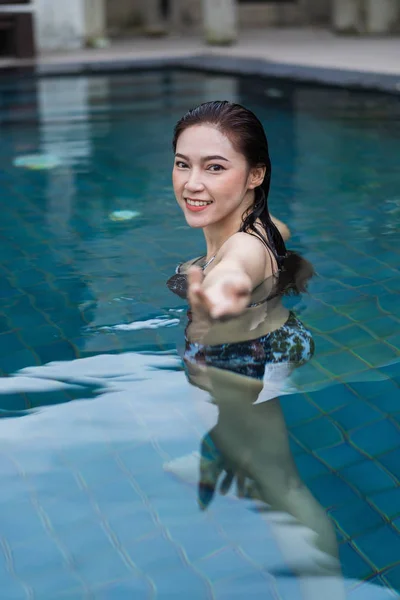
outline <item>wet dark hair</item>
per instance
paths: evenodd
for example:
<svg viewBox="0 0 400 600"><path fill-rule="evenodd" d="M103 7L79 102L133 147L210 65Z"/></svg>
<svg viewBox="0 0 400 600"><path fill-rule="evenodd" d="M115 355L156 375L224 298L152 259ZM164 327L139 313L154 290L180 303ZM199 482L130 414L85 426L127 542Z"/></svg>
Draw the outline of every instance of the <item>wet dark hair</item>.
<svg viewBox="0 0 400 600"><path fill-rule="evenodd" d="M257 236L273 254L280 269L278 289L284 294L298 294L306 290L308 280L313 276L314 272L312 265L297 253L287 250L283 238L271 218L268 207L268 201L271 179L271 164L267 138L262 124L253 112L238 104L225 101L212 101L200 105L188 111L178 122L175 127L173 141L173 149L175 154L179 136L190 127L198 125L212 125L229 138L236 151L244 155L250 168L261 167L266 167L265 177L261 185L255 189L255 201L251 208L244 213L240 231ZM257 226L257 222L261 222L265 235Z"/></svg>

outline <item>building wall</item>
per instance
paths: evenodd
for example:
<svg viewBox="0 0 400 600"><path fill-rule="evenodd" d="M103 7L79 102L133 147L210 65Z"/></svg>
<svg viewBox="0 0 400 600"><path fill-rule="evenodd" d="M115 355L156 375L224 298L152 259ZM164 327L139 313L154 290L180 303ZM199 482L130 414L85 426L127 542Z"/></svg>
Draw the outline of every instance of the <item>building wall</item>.
<svg viewBox="0 0 400 600"><path fill-rule="evenodd" d="M270 2L263 3L257 2L253 3L238 4L238 11L239 27L248 27L285 26L330 22L330 12L331 0L297 0L297 2L290 3ZM107 20L109 29L117 31L128 28L133 25L139 25L144 19L146 0L107 0ZM178 31L199 30L202 26L202 0L170 0L171 7L170 26Z"/></svg>
<svg viewBox="0 0 400 600"><path fill-rule="evenodd" d="M120 31L126 29L132 29L141 25L144 20L144 14L145 0L106 0L106 10L107 28L111 33Z"/></svg>
<svg viewBox="0 0 400 600"><path fill-rule="evenodd" d="M85 32L84 7L81 0L71 0L60 2L52 0L35 0L36 15L34 20L36 44L39 51L62 50L78 49L84 45Z"/></svg>
<svg viewBox="0 0 400 600"><path fill-rule="evenodd" d="M299 3L282 4L270 2L263 4L258 3L250 4L239 4L238 11L239 27L246 27L251 28L271 26L292 25L301 24L303 15L301 7Z"/></svg>

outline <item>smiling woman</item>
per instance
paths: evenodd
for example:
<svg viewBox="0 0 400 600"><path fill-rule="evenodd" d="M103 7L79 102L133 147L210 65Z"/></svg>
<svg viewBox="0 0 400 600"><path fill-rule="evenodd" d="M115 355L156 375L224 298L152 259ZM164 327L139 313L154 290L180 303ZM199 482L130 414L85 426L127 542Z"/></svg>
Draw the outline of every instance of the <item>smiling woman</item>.
<svg viewBox="0 0 400 600"><path fill-rule="evenodd" d="M285 226L270 215L268 205L271 171L267 139L262 124L253 113L240 105L227 102L209 102L190 111L177 123L173 145L175 152L173 183L176 198L190 227L203 229L207 248L206 257L192 260L180 266L168 283L171 290L190 302L183 359L189 381L194 385L209 392L219 411L218 423L205 437L201 446L199 500L203 509L211 502L220 473L226 472L224 488L237 476L241 494L256 497L277 510L285 512L316 534L316 545L325 557L333 557L336 569L337 546L334 531L324 512L301 481L291 454L286 427L278 398L291 371L311 360L315 348L312 336L294 314L283 305L282 297L287 294L298 294L305 290L313 271L312 266L298 254L287 251L279 226L287 238Z"/></svg>

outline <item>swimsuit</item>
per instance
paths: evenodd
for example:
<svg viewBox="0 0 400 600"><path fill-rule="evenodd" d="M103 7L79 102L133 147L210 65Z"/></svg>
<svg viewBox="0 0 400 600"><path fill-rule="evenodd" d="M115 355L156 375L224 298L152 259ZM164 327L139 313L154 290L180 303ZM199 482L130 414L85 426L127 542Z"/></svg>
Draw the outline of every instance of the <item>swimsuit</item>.
<svg viewBox="0 0 400 600"><path fill-rule="evenodd" d="M290 312L287 320L282 326L256 339L211 345L188 341L187 337L183 358L185 362L218 368L256 379L262 380L266 374L266 366L269 366L268 373L272 372L275 366L279 372L288 375L293 369L302 365L309 361L314 353L314 342L311 334L297 318L294 313ZM181 298L186 299L187 293L187 275L181 272L181 265L179 265L174 276L167 281L168 288ZM270 295L259 302L249 304L249 309L266 304L266 317L268 312L268 302L280 295L280 293L273 290ZM212 257L203 267L203 271L216 257ZM189 326L191 322L191 313L189 309L188 314ZM278 366L287 367L279 370Z"/></svg>

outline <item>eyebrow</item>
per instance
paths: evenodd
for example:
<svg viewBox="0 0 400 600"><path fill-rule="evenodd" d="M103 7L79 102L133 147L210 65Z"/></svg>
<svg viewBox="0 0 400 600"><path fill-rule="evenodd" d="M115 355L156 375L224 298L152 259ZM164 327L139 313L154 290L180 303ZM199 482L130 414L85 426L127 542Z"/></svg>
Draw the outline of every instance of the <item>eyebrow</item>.
<svg viewBox="0 0 400 600"><path fill-rule="evenodd" d="M221 160L226 162L230 162L229 160L221 156L217 155L212 155L204 157L202 159L203 162L207 162L211 160ZM182 158L185 160L189 161L189 158L184 155L178 153L174 156Z"/></svg>

